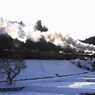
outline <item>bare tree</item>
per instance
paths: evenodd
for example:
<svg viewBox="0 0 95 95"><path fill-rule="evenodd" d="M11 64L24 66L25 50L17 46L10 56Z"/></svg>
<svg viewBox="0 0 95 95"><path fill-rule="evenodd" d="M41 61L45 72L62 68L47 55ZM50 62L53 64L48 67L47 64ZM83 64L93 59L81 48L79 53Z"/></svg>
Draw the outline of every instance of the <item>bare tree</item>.
<svg viewBox="0 0 95 95"><path fill-rule="evenodd" d="M6 75L7 80L9 84L12 84L13 83L13 79L22 71L20 70L24 70L26 67L24 60L18 59L0 59L0 75L5 76Z"/></svg>

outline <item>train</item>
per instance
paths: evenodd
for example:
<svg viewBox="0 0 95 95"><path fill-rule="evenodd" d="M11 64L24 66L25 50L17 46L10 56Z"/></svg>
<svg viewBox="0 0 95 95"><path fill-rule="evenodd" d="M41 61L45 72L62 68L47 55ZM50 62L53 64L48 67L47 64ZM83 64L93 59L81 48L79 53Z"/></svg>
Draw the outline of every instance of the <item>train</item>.
<svg viewBox="0 0 95 95"><path fill-rule="evenodd" d="M58 52L52 52L54 51L46 52L39 51L27 50L2 50L2 52L0 52L0 57L2 58L17 59L57 59L61 60L66 59L64 60L78 59L84 60L85 58L85 60L88 59L95 59L95 54L81 53L68 53L60 52L62 53Z"/></svg>

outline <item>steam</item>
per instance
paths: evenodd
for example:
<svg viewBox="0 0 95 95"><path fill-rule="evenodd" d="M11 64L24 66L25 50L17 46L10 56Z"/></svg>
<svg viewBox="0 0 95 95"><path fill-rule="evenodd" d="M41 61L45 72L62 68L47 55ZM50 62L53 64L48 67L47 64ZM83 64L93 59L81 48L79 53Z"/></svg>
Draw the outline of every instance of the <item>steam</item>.
<svg viewBox="0 0 95 95"><path fill-rule="evenodd" d="M19 39L23 38L25 35L23 34L25 34L23 30L23 28L24 26L18 22L13 21L15 22L4 20L2 17L0 20L0 34L4 34L9 35L14 39L17 39L15 38Z"/></svg>
<svg viewBox="0 0 95 95"><path fill-rule="evenodd" d="M71 37L68 35L64 36L63 34L56 32L58 33L51 33L53 34L46 32L44 32L34 31L34 25L28 24L23 23L23 22L10 21L4 20L2 17L0 20L0 36L1 34L10 35L13 39L17 39L16 38L20 40L20 41L24 41L24 42L28 39L30 39L35 42L40 41L40 39L44 39L46 42L50 42L56 44L54 45L59 45L64 48L65 47L68 45L70 45L70 46L80 50L90 51L94 51L95 53L95 46L93 45L85 44L79 41L80 40L75 40Z"/></svg>
<svg viewBox="0 0 95 95"><path fill-rule="evenodd" d="M64 46L68 45L75 48L80 50L91 51L95 51L95 46L91 44L90 46L90 44L86 44L79 41L80 40L75 40L71 37L69 35L65 36L64 36L60 33L56 33L54 34L50 35L52 34L46 35L45 34L46 41L51 42L57 45L59 45L63 47L66 47Z"/></svg>

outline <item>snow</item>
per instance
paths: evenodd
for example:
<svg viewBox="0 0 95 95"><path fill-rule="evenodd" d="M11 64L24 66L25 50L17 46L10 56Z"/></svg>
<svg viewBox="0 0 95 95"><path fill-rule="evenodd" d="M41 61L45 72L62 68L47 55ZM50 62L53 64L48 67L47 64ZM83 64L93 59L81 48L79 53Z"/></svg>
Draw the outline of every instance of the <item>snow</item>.
<svg viewBox="0 0 95 95"><path fill-rule="evenodd" d="M81 69L72 64L71 65L71 61L65 60L26 60L27 66L26 70L25 70L20 74L20 78L28 78L43 77L47 77L52 76L53 77L57 75L55 74L62 75L66 75L73 74L82 73L85 71ZM18 78L19 80L19 75Z"/></svg>
<svg viewBox="0 0 95 95"><path fill-rule="evenodd" d="M95 93L95 72L91 72L83 69L82 68L78 68L74 63L73 65L71 60L25 60L26 64L27 64L27 68L18 75L18 76L14 79L18 81L11 86L12 87L17 86L15 87L21 86L25 86L25 87L22 91L16 92L0 92L0 95L80 95L80 93ZM0 83L0 87L10 87L8 84L4 83ZM81 64L83 65L85 64L86 66L86 61L81 61ZM78 61L73 61L76 62ZM87 63L88 65L88 60ZM1 82L1 78L0 80Z"/></svg>
<svg viewBox="0 0 95 95"><path fill-rule="evenodd" d="M93 69L95 69L92 65L93 65L93 63L95 60L80 60L76 59L78 60L74 60L71 62L77 66L79 66L83 68L83 69L87 69L93 71Z"/></svg>

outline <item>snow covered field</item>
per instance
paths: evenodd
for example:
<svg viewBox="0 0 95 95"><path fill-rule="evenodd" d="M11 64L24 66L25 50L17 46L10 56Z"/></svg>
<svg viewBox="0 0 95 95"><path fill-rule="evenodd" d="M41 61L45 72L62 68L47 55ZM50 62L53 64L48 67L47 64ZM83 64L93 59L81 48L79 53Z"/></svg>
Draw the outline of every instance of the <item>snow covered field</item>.
<svg viewBox="0 0 95 95"><path fill-rule="evenodd" d="M0 95L80 95L80 93L91 93L95 92L95 72L91 72L77 67L76 65L72 64L72 61L68 60L25 60L26 64L27 64L27 68L23 71L15 78L16 82L11 86L25 86L25 87L22 91L16 92L0 92ZM0 83L0 87L9 87L8 85L4 83ZM81 63L86 63L86 61L81 61ZM1 79L0 79L1 81L3 80ZM87 62L88 64L88 61Z"/></svg>

